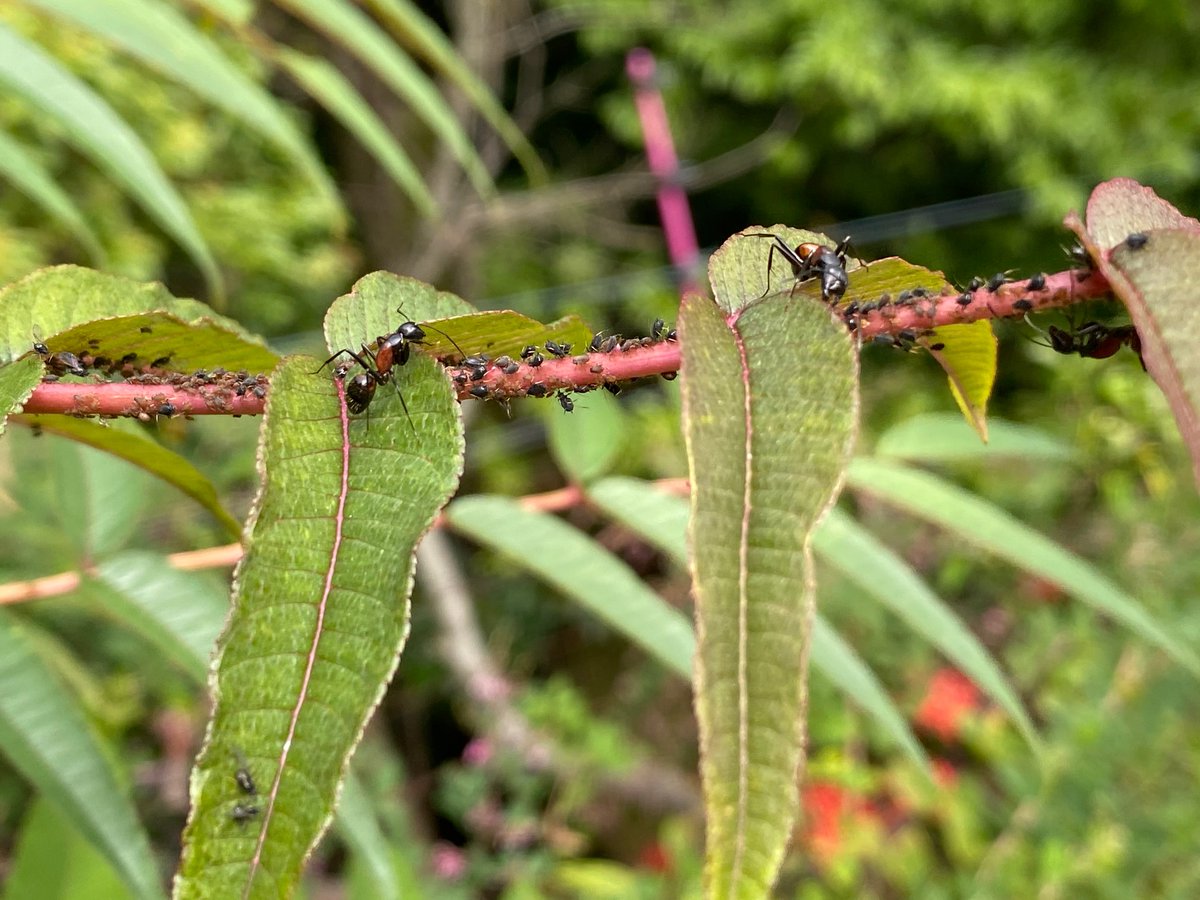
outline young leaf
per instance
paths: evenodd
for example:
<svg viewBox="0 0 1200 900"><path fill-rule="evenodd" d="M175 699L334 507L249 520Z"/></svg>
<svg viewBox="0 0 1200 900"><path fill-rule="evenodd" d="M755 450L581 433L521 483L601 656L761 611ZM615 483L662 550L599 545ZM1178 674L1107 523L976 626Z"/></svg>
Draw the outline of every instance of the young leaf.
<svg viewBox="0 0 1200 900"><path fill-rule="evenodd" d="M128 888L139 898L162 897L156 864L146 832L141 828L131 802L112 767L111 758L89 726L75 702L40 658L18 618L0 609L0 753L100 850L121 876Z"/></svg>
<svg viewBox="0 0 1200 900"><path fill-rule="evenodd" d="M441 367L417 353L400 374L411 422L390 386L383 385L366 415L348 418L329 371L314 375L320 361L304 358L285 360L274 373L259 454L263 482L245 540L246 553L236 575L234 608L219 646L214 678L215 710L192 779L192 800L176 891L178 897L288 895L295 889L305 860L329 822L339 782L364 726L394 670L407 631L414 548L456 486L461 471L463 447L460 412ZM239 752L248 760L259 794L248 797L233 779ZM331 318L358 301L351 298L338 304Z"/></svg>
<svg viewBox="0 0 1200 900"><path fill-rule="evenodd" d="M187 251L203 274L211 294L219 298L224 290L219 270L209 248L200 234L185 204L141 140L102 98L43 51L0 24L0 81L61 127L68 139L81 153L90 158L124 188L163 229Z"/></svg>
<svg viewBox="0 0 1200 900"><path fill-rule="evenodd" d="M897 507L939 525L963 539L1053 583L1085 603L1117 620L1143 639L1159 647L1192 672L1200 675L1200 657L1157 622L1134 600L1086 562L1016 520L1002 510L933 475L895 463L859 458L850 465L847 482L857 490L879 497Z"/></svg>
<svg viewBox="0 0 1200 900"><path fill-rule="evenodd" d="M658 596L625 564L591 538L553 516L524 509L511 499L493 496L474 496L456 500L446 510L447 519L452 528L481 544L493 548L575 600L684 678L690 676L694 641L688 619Z"/></svg>
<svg viewBox="0 0 1200 900"><path fill-rule="evenodd" d="M713 897L755 897L768 895L789 840L798 807L796 780L804 743L806 646L813 608L814 583L809 545L811 531L837 495L855 436L857 405L857 360L848 332L819 301L777 296L756 303L764 278L763 240L734 236L710 260L711 281L719 306L696 296L684 298L679 321L683 418L692 489L690 548L699 641L695 677L707 822L706 893Z"/></svg>

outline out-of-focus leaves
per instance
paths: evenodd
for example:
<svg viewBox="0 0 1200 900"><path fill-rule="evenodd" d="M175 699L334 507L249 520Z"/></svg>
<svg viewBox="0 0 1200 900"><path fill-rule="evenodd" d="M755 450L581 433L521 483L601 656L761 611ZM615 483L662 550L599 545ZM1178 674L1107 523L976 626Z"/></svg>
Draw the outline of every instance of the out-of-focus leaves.
<svg viewBox="0 0 1200 900"><path fill-rule="evenodd" d="M103 897L107 900L124 900L135 896L123 883L107 859L83 838L70 819L45 800L38 799L33 802L22 820L4 886L3 900L72 900L76 898Z"/></svg>
<svg viewBox="0 0 1200 900"><path fill-rule="evenodd" d="M1132 632L1168 653L1172 658L1195 674L1200 674L1200 657L1159 624L1134 600L1087 563L990 504L933 475L890 462L859 458L850 465L848 483L855 489L878 497L897 507L936 524L964 540L993 553L1021 569L1037 575L1128 627Z"/></svg>
<svg viewBox="0 0 1200 900"><path fill-rule="evenodd" d="M544 418L547 424L550 451L558 465L574 482L585 484L594 480L609 471L622 449L626 428L624 411L613 397L604 392L594 392L583 398L574 398L575 412L567 413L555 402L543 402Z"/></svg>
<svg viewBox="0 0 1200 900"><path fill-rule="evenodd" d="M591 538L553 516L525 509L511 499L493 496L473 496L456 500L445 510L449 526L485 546L490 547L558 589L644 649L669 668L686 678L690 676L694 643L690 624L685 616L656 594L625 564Z"/></svg>
<svg viewBox="0 0 1200 900"><path fill-rule="evenodd" d="M140 0L24 0L57 15L105 39L168 76L268 139L290 156L333 205L340 206L337 190L315 152L294 126L281 106L269 93L243 74L202 31L195 27L170 4Z"/></svg>
<svg viewBox="0 0 1200 900"><path fill-rule="evenodd" d="M186 459L145 436L141 431L122 427L117 422L104 426L95 422L57 415L30 415L25 418L26 423L45 432L60 435L111 454L171 484L209 510L234 539L240 535L241 525L222 506L212 483Z"/></svg>
<svg viewBox="0 0 1200 900"><path fill-rule="evenodd" d="M988 458L1015 457L1023 460L1068 461L1074 457L1070 447L1046 432L1030 426L993 419L989 422L989 441L984 445L961 417L942 413L929 413L908 418L883 433L876 442L875 455L915 462L953 462Z"/></svg>
<svg viewBox="0 0 1200 900"><path fill-rule="evenodd" d="M58 519L60 534L74 546L77 561L87 565L123 547L139 526L139 514L149 499L147 494L148 478L142 471L120 459L87 446L58 440L49 440L47 454L55 472L53 514Z"/></svg>
<svg viewBox="0 0 1200 900"><path fill-rule="evenodd" d="M699 721L707 825L705 890L713 897L758 897L770 893L799 807L795 779L802 760L805 717L805 650L813 608L814 585L809 540L811 530L836 497L857 427L857 358L845 325L832 319L827 306L804 297L772 296L758 302L765 279L765 240L734 236L710 258L710 277L717 303L695 296L684 298L679 321L683 418L692 490L690 556L697 610L696 708Z"/></svg>
<svg viewBox="0 0 1200 900"><path fill-rule="evenodd" d="M131 802L111 766L109 755L102 747L72 697L63 690L53 673L42 662L17 618L0 609L0 750L10 763L92 843L117 870L127 887L139 898L162 897L156 864L147 836L138 821Z"/></svg>
<svg viewBox="0 0 1200 900"><path fill-rule="evenodd" d="M812 666L850 699L864 709L919 766L928 769L928 760L900 712L874 674L855 652L825 620L818 611L814 614L811 653ZM605 478L588 486L588 499L614 518L668 555L682 568L687 565L686 534L689 509L686 499L657 489L651 484L636 479L617 476ZM814 534L814 548L820 553L823 523ZM977 439L968 431L973 444L978 445ZM961 418L954 422L963 429Z"/></svg>
<svg viewBox="0 0 1200 900"><path fill-rule="evenodd" d="M0 131L0 175L29 197L70 232L90 256L93 262L101 266L105 264L106 255L97 237L67 193L60 188L51 174L19 144L7 135Z"/></svg>
<svg viewBox="0 0 1200 900"><path fill-rule="evenodd" d="M383 122L350 81L326 60L283 48L274 57L308 94L318 101L352 133L386 170L393 180L407 195L421 215L432 218L437 211L435 202L413 161L391 134Z"/></svg>
<svg viewBox="0 0 1200 900"><path fill-rule="evenodd" d="M162 228L188 252L203 274L211 294L220 299L224 289L218 268L209 248L197 229L185 204L141 140L103 99L39 48L0 24L0 81L61 127L67 138L79 151L92 160L129 193Z"/></svg>
<svg viewBox="0 0 1200 900"><path fill-rule="evenodd" d="M379 900L400 900L401 891L396 871L392 863L392 849L379 828L378 821L365 788L356 776L350 771L344 779L337 806L337 822L339 831L343 838L356 854L370 880L370 896Z"/></svg>
<svg viewBox="0 0 1200 900"><path fill-rule="evenodd" d="M407 102L413 111L446 146L463 168L476 191L483 196L490 196L496 192L485 165L472 146L471 142L435 85L391 39L357 7L343 0L276 0L276 4L300 17L341 44L371 70L399 97Z"/></svg>
<svg viewBox="0 0 1200 900"><path fill-rule="evenodd" d="M890 609L914 631L927 640L953 662L1010 715L1020 731L1035 750L1040 750L1039 738L1019 698L993 658L967 627L941 599L937 597L910 567L873 535L839 510L833 509L814 535L814 549L822 559L834 566L865 593Z"/></svg>

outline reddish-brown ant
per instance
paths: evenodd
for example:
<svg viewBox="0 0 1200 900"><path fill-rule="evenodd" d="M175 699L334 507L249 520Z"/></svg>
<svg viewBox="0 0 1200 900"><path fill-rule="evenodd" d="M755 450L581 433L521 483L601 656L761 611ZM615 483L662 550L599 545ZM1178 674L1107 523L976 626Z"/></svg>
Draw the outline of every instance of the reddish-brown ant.
<svg viewBox="0 0 1200 900"><path fill-rule="evenodd" d="M33 349L43 360L46 367L55 378L67 374L79 376L86 376L89 371L76 354L67 351L51 352L48 347L37 335L35 330L35 339L33 343Z"/></svg>
<svg viewBox="0 0 1200 900"><path fill-rule="evenodd" d="M1057 352L1066 355L1077 354L1084 358L1103 359L1113 356L1122 346L1127 345L1138 357L1143 369L1147 369L1142 354L1140 338L1134 326L1130 325L1111 327L1092 321L1075 330L1061 329L1051 325L1048 330L1049 346Z"/></svg>
<svg viewBox="0 0 1200 900"><path fill-rule="evenodd" d="M802 281L816 277L820 278L822 300L835 302L843 296L848 286L848 277L846 272L847 254L851 238L846 238L832 249L822 244L809 242L799 244L793 249L778 235L770 232L752 233L745 236L773 238L773 242L768 255L767 287L762 296L766 297L770 290L770 274L775 253L779 253L789 264L797 281Z"/></svg>

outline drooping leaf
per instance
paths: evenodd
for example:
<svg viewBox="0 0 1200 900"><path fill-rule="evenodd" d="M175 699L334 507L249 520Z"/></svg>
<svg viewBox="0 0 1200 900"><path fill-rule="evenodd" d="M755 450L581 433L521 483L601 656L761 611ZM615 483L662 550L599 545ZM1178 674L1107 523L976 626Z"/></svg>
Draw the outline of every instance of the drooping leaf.
<svg viewBox="0 0 1200 900"><path fill-rule="evenodd" d="M127 887L139 898L162 897L157 868L147 835L138 821L131 801L111 763L112 755L103 748L75 702L36 653L34 645L15 615L0 609L0 752L62 815L70 820L119 872Z"/></svg>
<svg viewBox="0 0 1200 900"><path fill-rule="evenodd" d="M0 81L61 127L68 140L83 154L92 160L139 203L151 218L189 254L203 274L209 290L217 299L223 295L222 279L210 250L197 228L184 202L140 139L103 99L39 48L0 24Z"/></svg>
<svg viewBox="0 0 1200 900"><path fill-rule="evenodd" d="M278 357L233 320L217 314L205 304L189 298L175 298L158 282L145 283L76 266L46 267L0 289L0 357L14 358L28 353L36 336L40 335L52 350L97 352L87 341L120 337L118 357L128 352L138 352L147 363L170 352L199 366L227 365L263 371L273 366ZM170 327L171 317L188 324L189 328L200 326L214 330L211 337L189 330L166 341L166 332L155 335L155 326ZM61 346L52 338L78 325L89 326L71 337L72 346ZM145 317L91 326L97 320L141 316ZM152 315L154 310L168 314L166 319ZM192 338L199 340L199 348L189 345ZM125 333L136 329L137 335Z"/></svg>
<svg viewBox="0 0 1200 900"><path fill-rule="evenodd" d="M957 615L933 593L914 571L879 540L838 509L833 509L814 535L814 548L821 558L834 566L868 595L894 612L913 630L937 648L1010 715L1020 731L1035 750L1040 749L1039 738L1018 696L993 658Z"/></svg>
<svg viewBox="0 0 1200 900"><path fill-rule="evenodd" d="M956 536L1054 584L1070 594L1129 628L1132 632L1161 649L1193 673L1200 674L1200 658L1147 613L1143 607L1084 560L1026 526L1002 510L933 475L888 461L860 458L853 461L848 472L848 483L855 489L878 497L897 507L943 527Z"/></svg>
<svg viewBox="0 0 1200 900"><path fill-rule="evenodd" d="M545 169L533 147L502 107L486 84L469 68L458 54L445 34L420 10L408 0L370 0L370 5L405 47L422 57L464 93L507 144L525 171L535 183L545 181Z"/></svg>
<svg viewBox="0 0 1200 900"><path fill-rule="evenodd" d="M176 896L287 896L295 889L304 862L330 820L337 787L365 723L393 673L407 630L414 547L456 485L462 466L463 443L459 410L444 374L433 360L417 355L402 374L411 421L391 390L380 390L366 417L346 418L332 376L312 373L318 362L303 357L284 361L274 373L259 457L263 482L246 538L246 553L236 575L234 610L221 640L214 680L216 706L192 780L193 794ZM346 333L341 317L357 323L388 311L363 309L362 297L339 300L326 323L333 333ZM261 795L251 803L232 778L239 751L248 761Z"/></svg>
<svg viewBox="0 0 1200 900"><path fill-rule="evenodd" d="M933 334L921 340L946 372L951 393L964 416L985 443L990 439L986 414L987 403L994 385L997 368L998 342L994 334L990 320L983 319L970 323L941 326L932 330ZM940 344L942 349L934 349Z"/></svg>
<svg viewBox="0 0 1200 900"><path fill-rule="evenodd" d="M857 426L857 359L847 330L822 304L803 297L774 296L757 303L765 282L763 240L735 236L711 257L709 271L717 304L695 296L684 299L679 321L683 418L692 488L690 548L699 641L695 678L707 823L705 892L714 897L761 897L769 894L789 840L798 805L796 781L804 741L806 644L813 610L814 586L809 541L813 527L836 498Z"/></svg>
<svg viewBox="0 0 1200 900"><path fill-rule="evenodd" d="M989 423L989 442L983 445L960 417L952 414L928 413L911 417L890 428L878 438L874 455L916 462L947 462L1012 457L1024 460L1067 461L1074 457L1071 447L1049 434L1031 426L992 419Z"/></svg>
<svg viewBox="0 0 1200 900"><path fill-rule="evenodd" d="M98 239L71 198L59 187L50 173L19 144L6 134L0 131L0 176L24 193L71 233L96 264L105 265L106 255Z"/></svg>
<svg viewBox="0 0 1200 900"><path fill-rule="evenodd" d="M104 426L95 422L57 415L28 415L23 421L31 427L62 436L109 453L130 463L174 486L210 511L234 539L240 535L240 523L229 514L221 504L213 484L188 460L151 439L139 430L121 427L117 422Z"/></svg>
<svg viewBox="0 0 1200 900"><path fill-rule="evenodd" d="M904 718L875 675L856 653L824 619L818 610L813 621L811 660L814 669L874 718L876 722L917 765L928 770L928 760ZM679 567L687 566L686 536L689 508L686 499L657 489L651 484L632 478L612 476L588 485L588 499L612 517L634 531L670 557ZM814 548L820 553L823 521L814 534ZM954 421L962 429L961 419Z"/></svg>
<svg viewBox="0 0 1200 900"><path fill-rule="evenodd" d="M656 594L623 562L591 538L553 516L525 509L511 499L494 496L473 496L456 500L446 510L449 526L479 543L495 550L530 571L589 610L684 678L690 676L694 640L686 617Z"/></svg>
<svg viewBox="0 0 1200 900"><path fill-rule="evenodd" d="M345 0L276 0L276 4L288 10L337 41L369 68L400 98L407 102L412 110L446 146L462 167L475 190L482 196L490 196L496 192L485 165L472 146L469 138L434 84L421 70L364 12Z"/></svg>
<svg viewBox="0 0 1200 900"><path fill-rule="evenodd" d="M25 0L27 2L66 19L112 43L188 89L251 128L288 154L333 207L340 207L337 190L316 154L292 123L278 101L236 67L213 42L169 4L139 0Z"/></svg>
<svg viewBox="0 0 1200 900"><path fill-rule="evenodd" d="M326 60L281 47L274 57L300 86L323 106L356 137L384 168L398 187L404 191L421 215L432 218L437 212L436 204L418 169L375 112L350 81Z"/></svg>

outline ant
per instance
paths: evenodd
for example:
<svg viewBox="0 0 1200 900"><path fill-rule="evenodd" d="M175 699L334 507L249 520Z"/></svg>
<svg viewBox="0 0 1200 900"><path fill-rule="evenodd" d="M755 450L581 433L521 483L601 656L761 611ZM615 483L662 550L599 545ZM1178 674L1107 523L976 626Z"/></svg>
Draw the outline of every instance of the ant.
<svg viewBox="0 0 1200 900"><path fill-rule="evenodd" d="M67 351L51 352L46 344L35 334L35 339L33 343L33 350L42 357L45 365L56 378L65 374L84 376L88 375L88 369L75 354Z"/></svg>
<svg viewBox="0 0 1200 900"><path fill-rule="evenodd" d="M1084 358L1103 359L1113 356L1123 345L1127 345L1138 357L1143 369L1146 369L1139 336L1133 325L1111 327L1094 321L1086 323L1077 329L1061 329L1051 325L1048 331L1049 345L1056 352L1066 355L1077 354Z"/></svg>
<svg viewBox="0 0 1200 900"><path fill-rule="evenodd" d="M847 256L850 240L848 236L833 249L821 244L809 242L797 245L794 249L788 246L779 235L769 232L747 234L751 237L766 237L774 239L768 257L767 289L762 296L766 296L770 291L770 274L775 253L779 253L790 265L798 282L815 277L820 277L822 299L827 302L835 302L841 299L848 286L848 277L846 272Z"/></svg>

